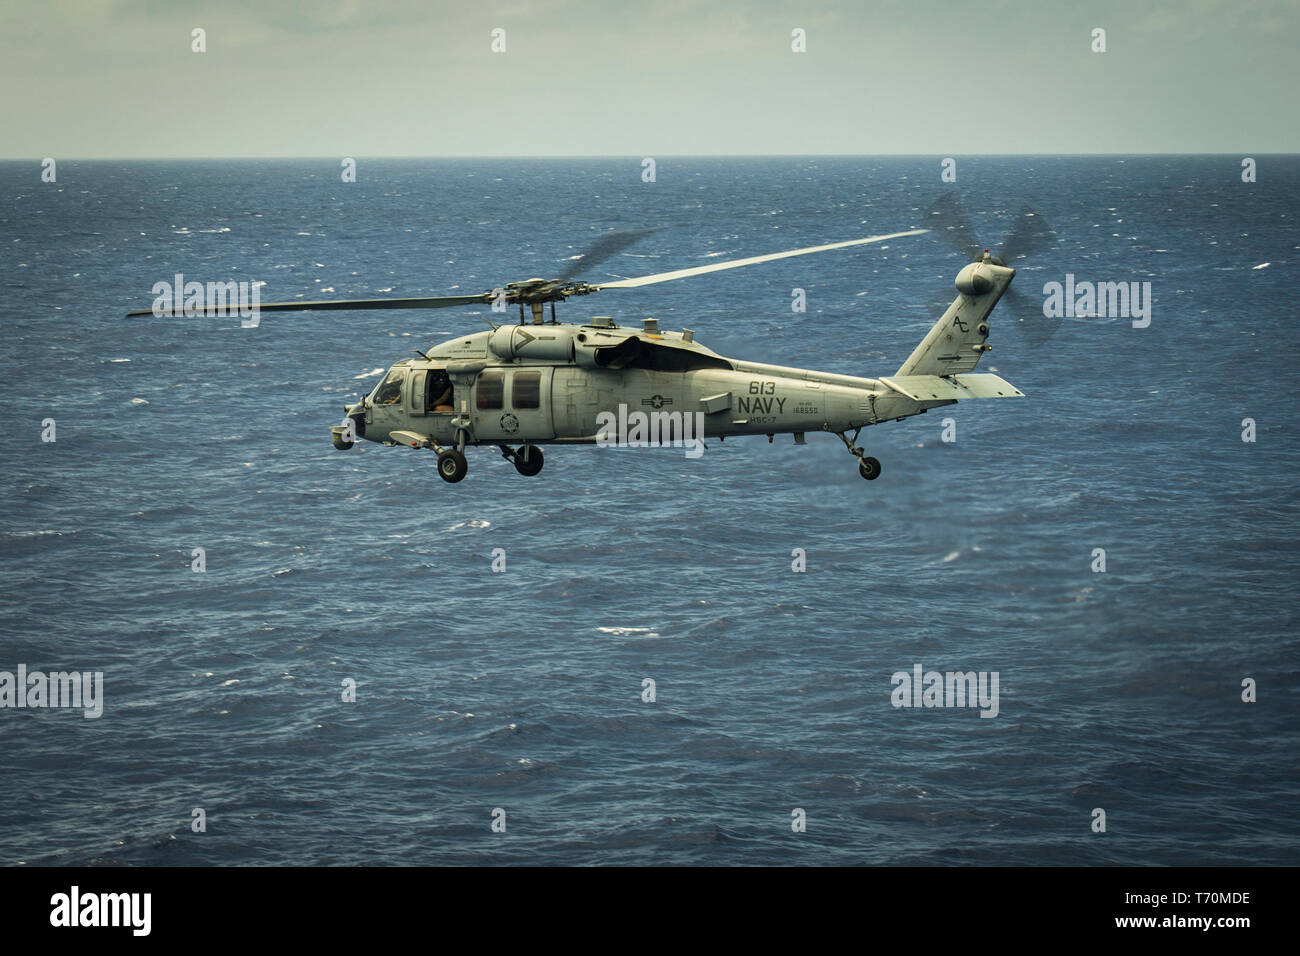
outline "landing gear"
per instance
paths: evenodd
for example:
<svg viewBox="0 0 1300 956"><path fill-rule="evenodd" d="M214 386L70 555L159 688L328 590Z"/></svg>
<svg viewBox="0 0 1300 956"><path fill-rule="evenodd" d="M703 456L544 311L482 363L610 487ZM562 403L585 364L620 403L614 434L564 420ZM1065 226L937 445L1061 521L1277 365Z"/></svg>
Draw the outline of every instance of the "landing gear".
<svg viewBox="0 0 1300 956"><path fill-rule="evenodd" d="M514 455L514 463L517 470L521 475L530 477L535 476L542 470L544 463L544 457L541 449L531 445L527 445Z"/></svg>
<svg viewBox="0 0 1300 956"><path fill-rule="evenodd" d="M869 480L873 480L880 476L881 470L881 464L875 457L863 457L859 463L859 472L862 478Z"/></svg>
<svg viewBox="0 0 1300 956"><path fill-rule="evenodd" d="M849 450L858 460L858 468L860 476L867 480L875 480L881 473L882 467L877 458L865 456L861 447L856 446L856 441L861 431L860 427L854 434L852 440L843 432L836 433L841 439Z"/></svg>
<svg viewBox="0 0 1300 956"><path fill-rule="evenodd" d="M467 462L464 455L460 451L454 450L444 450L438 454L437 466L439 474L444 480L450 483L455 483L461 481L467 473Z"/></svg>
<svg viewBox="0 0 1300 956"><path fill-rule="evenodd" d="M544 457L541 449L531 445L524 445L518 451L504 445L500 446L503 457L512 460L517 471L522 475L530 477L535 476L541 471L544 464Z"/></svg>

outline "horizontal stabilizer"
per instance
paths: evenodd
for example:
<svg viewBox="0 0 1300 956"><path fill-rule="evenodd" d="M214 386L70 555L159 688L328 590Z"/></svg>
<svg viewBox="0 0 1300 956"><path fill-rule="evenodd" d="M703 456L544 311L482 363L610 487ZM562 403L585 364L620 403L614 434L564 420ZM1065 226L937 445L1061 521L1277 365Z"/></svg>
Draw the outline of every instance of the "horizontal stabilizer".
<svg viewBox="0 0 1300 956"><path fill-rule="evenodd" d="M996 375L987 373L965 373L952 376L923 375L897 376L879 379L883 384L912 400L921 402L1003 397L1023 397L1024 393Z"/></svg>

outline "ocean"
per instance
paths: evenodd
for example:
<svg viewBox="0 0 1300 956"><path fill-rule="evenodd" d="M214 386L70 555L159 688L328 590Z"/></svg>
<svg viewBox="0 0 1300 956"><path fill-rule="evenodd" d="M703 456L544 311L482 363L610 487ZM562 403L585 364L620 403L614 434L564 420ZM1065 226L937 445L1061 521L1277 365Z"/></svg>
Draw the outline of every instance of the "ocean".
<svg viewBox="0 0 1300 956"><path fill-rule="evenodd" d="M0 508L0 670L103 672L102 710L0 708L0 861L7 865L685 864L1236 865L1300 863L1297 606L1300 452L1294 427L1291 293L1300 260L1300 156L1258 156L1258 181L1245 183L1237 156L959 157L957 183L941 182L939 157L657 158L655 182L643 182L641 159L357 160L357 182L342 183L339 161L60 161L50 184L36 161L0 163L4 391L11 405ZM999 304L982 365L1025 391L1024 399L963 403L861 433L884 473L869 483L834 436L733 439L692 460L679 450L549 446L543 474L524 479L492 448L472 450L464 483L441 482L429 452L362 443L344 455L331 446L328 429L391 363L497 318L488 308L266 314L255 329L228 318L123 318L178 272L198 281L259 281L264 300L472 294L515 280L561 275L604 231L654 230L580 279L598 281L933 225L925 213L946 192L958 195L981 241L996 251L1025 206L1055 230L1047 249L1015 264L1021 305ZM873 377L893 373L946 307L963 260L934 233L562 302L560 320L655 318L729 357ZM1044 287L1071 281L1151 283L1150 320L1072 315L1041 336ZM921 669L998 674L997 716L971 708L898 707L893 674Z"/></svg>

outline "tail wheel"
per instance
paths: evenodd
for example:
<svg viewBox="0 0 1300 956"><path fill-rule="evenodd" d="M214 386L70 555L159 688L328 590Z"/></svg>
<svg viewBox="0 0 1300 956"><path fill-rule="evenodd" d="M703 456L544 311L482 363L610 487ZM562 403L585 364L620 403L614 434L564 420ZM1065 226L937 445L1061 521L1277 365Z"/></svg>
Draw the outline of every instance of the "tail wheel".
<svg viewBox="0 0 1300 956"><path fill-rule="evenodd" d="M454 450L446 450L439 454L437 465L440 476L449 483L455 483L461 481L467 473L467 463L463 454Z"/></svg>
<svg viewBox="0 0 1300 956"><path fill-rule="evenodd" d="M876 458L867 456L861 459L859 465L859 470L861 477L867 480L874 480L879 477L881 470L881 464Z"/></svg>
<svg viewBox="0 0 1300 956"><path fill-rule="evenodd" d="M518 472L522 475L531 477L537 475L542 469L544 462L544 457L541 449L534 446L525 446L514 456L514 464Z"/></svg>

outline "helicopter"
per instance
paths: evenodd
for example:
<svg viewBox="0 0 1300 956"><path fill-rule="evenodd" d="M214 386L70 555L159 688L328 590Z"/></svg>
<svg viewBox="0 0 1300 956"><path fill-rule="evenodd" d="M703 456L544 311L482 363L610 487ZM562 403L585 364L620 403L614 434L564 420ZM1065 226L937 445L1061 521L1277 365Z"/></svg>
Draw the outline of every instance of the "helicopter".
<svg viewBox="0 0 1300 956"><path fill-rule="evenodd" d="M893 375L871 378L730 359L695 341L693 329L666 330L650 317L637 329L597 315L584 324L558 323L554 303L609 290L630 289L783 259L913 237L929 230L914 229L599 283L580 282L569 273L613 255L645 233L609 233L559 279L529 278L477 294L433 297L260 303L260 312L369 309L426 309L489 304L496 313L517 305L520 321L454 337L392 365L370 392L345 408L345 420L330 429L334 448L346 452L357 440L436 451L438 475L450 484L462 481L468 472L466 449L492 445L524 476L537 476L545 464L541 445L673 444L688 447L687 457L698 457L705 439L791 433L795 444L804 445L809 431L837 435L854 458L862 479L878 479L882 464L856 443L865 427L905 419L964 399L1022 397L1024 393L995 374L972 372L990 348L988 318L1017 272L986 249L956 274L957 297Z"/></svg>

